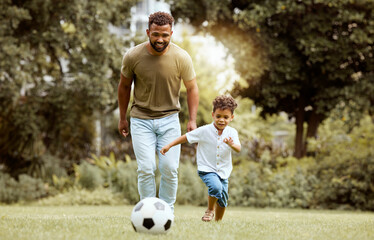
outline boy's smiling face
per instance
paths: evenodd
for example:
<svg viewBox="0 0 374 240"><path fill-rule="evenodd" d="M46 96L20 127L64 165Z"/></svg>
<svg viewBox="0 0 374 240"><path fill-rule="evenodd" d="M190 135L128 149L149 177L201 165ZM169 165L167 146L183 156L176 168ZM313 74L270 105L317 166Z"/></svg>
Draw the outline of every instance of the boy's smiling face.
<svg viewBox="0 0 374 240"><path fill-rule="evenodd" d="M219 130L222 130L233 120L234 116L231 111L230 109L216 109L212 114L212 115L214 122L215 127Z"/></svg>

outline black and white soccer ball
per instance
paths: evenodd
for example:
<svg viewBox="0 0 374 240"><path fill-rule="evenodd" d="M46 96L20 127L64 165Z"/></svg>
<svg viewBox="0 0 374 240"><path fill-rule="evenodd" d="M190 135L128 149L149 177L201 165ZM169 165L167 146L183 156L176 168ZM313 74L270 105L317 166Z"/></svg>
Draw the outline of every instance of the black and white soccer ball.
<svg viewBox="0 0 374 240"><path fill-rule="evenodd" d="M173 212L170 207L166 202L161 199L154 197L149 197L151 198L146 198L138 202L134 207L131 216L131 220L133 227L136 232L156 234L160 234L167 233L170 229L172 225L174 218Z"/></svg>

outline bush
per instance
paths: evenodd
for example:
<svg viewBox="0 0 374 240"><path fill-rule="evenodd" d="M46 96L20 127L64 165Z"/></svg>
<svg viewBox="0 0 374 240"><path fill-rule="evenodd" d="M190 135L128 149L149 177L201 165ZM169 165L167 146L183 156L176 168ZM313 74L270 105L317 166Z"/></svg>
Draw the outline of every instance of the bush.
<svg viewBox="0 0 374 240"><path fill-rule="evenodd" d="M46 189L42 180L37 178L33 178L27 175L23 174L19 176L17 180L13 178L8 174L0 171L0 202L7 203L14 203L21 202L30 201L38 199L47 195Z"/></svg>
<svg viewBox="0 0 374 240"><path fill-rule="evenodd" d="M119 161L114 158L114 154L110 154L110 157L103 156L97 157L93 157L90 162L93 163L84 162L80 165L76 167L78 183L84 188L92 190L101 186L102 187L111 189L113 193L119 194L131 204L136 204L139 200L137 181L137 162L132 160L126 154L126 161ZM198 176L197 173L197 167L192 165L190 162L184 163L181 162L179 168L179 182L177 202L179 204L206 205L206 190L205 186ZM155 174L155 178L157 189L157 193L160 180L160 175L159 170L156 170Z"/></svg>
<svg viewBox="0 0 374 240"><path fill-rule="evenodd" d="M261 162L245 161L236 161L241 164L235 166L229 181L229 204L235 206L270 207L286 207L295 208L297 207L308 208L313 196L313 187L316 181L313 174L309 175L308 168L316 162L311 158L300 160L291 157L285 158L279 158L274 161L272 157L264 152ZM134 204L139 201L139 197L137 183L137 162L127 158L127 162L117 161L112 157L105 157L103 156L94 158L93 164L85 162L76 167L79 185L88 189L96 189L100 187L111 189L113 193L117 194L123 198L130 204ZM198 176L196 166L188 160L180 163L179 170L178 190L176 204L188 204L202 206L207 204L207 189L205 185ZM155 174L156 184L159 187L160 177L158 169Z"/></svg>
<svg viewBox="0 0 374 240"><path fill-rule="evenodd" d="M325 208L343 208L367 210L374 210L374 125L369 117L362 119L360 126L354 128L350 134L346 135L342 134L334 138L329 136L314 143L314 145L319 146L317 158L318 163L313 170L315 171L320 181L315 190L314 205Z"/></svg>
<svg viewBox="0 0 374 240"><path fill-rule="evenodd" d="M292 157L284 158L277 158L276 165L274 168L272 160L265 155L260 162L244 162L239 165L235 166L230 178L229 189L230 199L229 201L231 205L240 206L267 207L309 208L311 200L313 196L313 187L317 181L313 174L308 173L308 167L314 165L314 159L308 158L298 160Z"/></svg>
<svg viewBox="0 0 374 240"><path fill-rule="evenodd" d="M197 173L197 167L190 162L192 161L187 161L183 163L181 161L179 168L179 172L178 191L177 196L176 203L181 204L188 204L201 206L207 204L207 189L205 185L200 178Z"/></svg>
<svg viewBox="0 0 374 240"><path fill-rule="evenodd" d="M134 204L138 202L139 201L139 197L137 183L137 165L136 161L131 161L129 162L121 165L118 170L117 177L116 181L113 184L115 191L121 194L122 197L127 199L130 204Z"/></svg>
<svg viewBox="0 0 374 240"><path fill-rule="evenodd" d="M229 206L271 207L302 208L317 208L374 210L374 125L369 118L364 118L359 126L355 128L348 134L342 130L340 123L326 121L320 128L321 134L318 140L309 140L309 149L315 153L315 157L309 157L301 159L290 157L276 157L270 149L266 149L254 160L248 160L248 154L233 155L234 168L229 181ZM104 156L96 157L75 166L75 181L67 177L62 173L58 176L52 174L53 190L66 193L50 201L77 204L113 204L122 203L135 204L139 199L137 184L137 163L127 155L125 161L117 161L113 153L109 157ZM17 180L4 173L0 173L0 201L6 203L35 200L47 195L42 180L21 174ZM185 160L180 162L179 171L179 184L177 196L177 204L206 205L207 189L196 173L197 169L196 164L192 164L188 157L183 156ZM58 173L58 166L52 163L49 167L45 164L48 174ZM158 169L155 174L157 186L159 186L160 175ZM51 195L51 187L47 194ZM77 200L73 197L77 193Z"/></svg>
<svg viewBox="0 0 374 240"><path fill-rule="evenodd" d="M43 171L44 175L42 177L44 181L50 184L53 184L53 176L60 178L64 177L64 178L68 176L66 170L69 167L62 164L66 161L50 154L46 154L41 157L43 164Z"/></svg>
<svg viewBox="0 0 374 240"><path fill-rule="evenodd" d="M78 180L78 183L84 188L91 190L95 189L99 187L103 186L104 180L104 179L102 175L102 171L97 167L86 162L82 162L79 166L75 167L76 171L76 175Z"/></svg>
<svg viewBox="0 0 374 240"><path fill-rule="evenodd" d="M68 191L64 193L61 193L55 196L39 200L36 205L48 206L52 206L75 205L116 205L125 204L129 203L126 201L119 195L114 193L108 189L105 189L100 187L92 191L85 189L73 188Z"/></svg>

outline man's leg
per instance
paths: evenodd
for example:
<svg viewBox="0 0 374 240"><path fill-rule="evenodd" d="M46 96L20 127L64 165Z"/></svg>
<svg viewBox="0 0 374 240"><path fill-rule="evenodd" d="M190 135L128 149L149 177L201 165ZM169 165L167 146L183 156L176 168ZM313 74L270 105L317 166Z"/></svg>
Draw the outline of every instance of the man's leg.
<svg viewBox="0 0 374 240"><path fill-rule="evenodd" d="M156 136L153 130L153 120L148 120L133 118L132 117L130 122L132 142L138 166L137 173L138 171L138 191L141 199L149 197L156 197L155 171L156 169L155 151L156 143Z"/></svg>
<svg viewBox="0 0 374 240"><path fill-rule="evenodd" d="M174 114L161 119L157 119L157 151L159 159L159 168L161 175L160 185L159 190L159 197L168 203L174 212L174 204L176 200L177 189L178 185L178 169L180 156L180 152L181 146L179 145L173 147L164 155L159 153L162 147L169 143L180 136L181 132L178 114Z"/></svg>

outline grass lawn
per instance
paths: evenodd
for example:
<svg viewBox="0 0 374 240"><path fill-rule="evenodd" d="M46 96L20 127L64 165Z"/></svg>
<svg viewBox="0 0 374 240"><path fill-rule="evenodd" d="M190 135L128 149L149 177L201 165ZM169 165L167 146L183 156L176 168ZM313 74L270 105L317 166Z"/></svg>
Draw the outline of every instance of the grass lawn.
<svg viewBox="0 0 374 240"><path fill-rule="evenodd" d="M52 207L30 206L0 206L0 240L35 239L140 239L189 239L193 240L206 239L256 239L260 240L269 239L319 239L323 240L332 239L337 240L350 239L365 240L374 239L374 213L362 212L328 211L272 209L257 209L228 207L224 219L218 223L214 222L206 223L200 220L205 208L188 206L176 206L175 215L175 221L169 233L165 235L151 235L135 233L130 222L132 206L74 206Z"/></svg>

